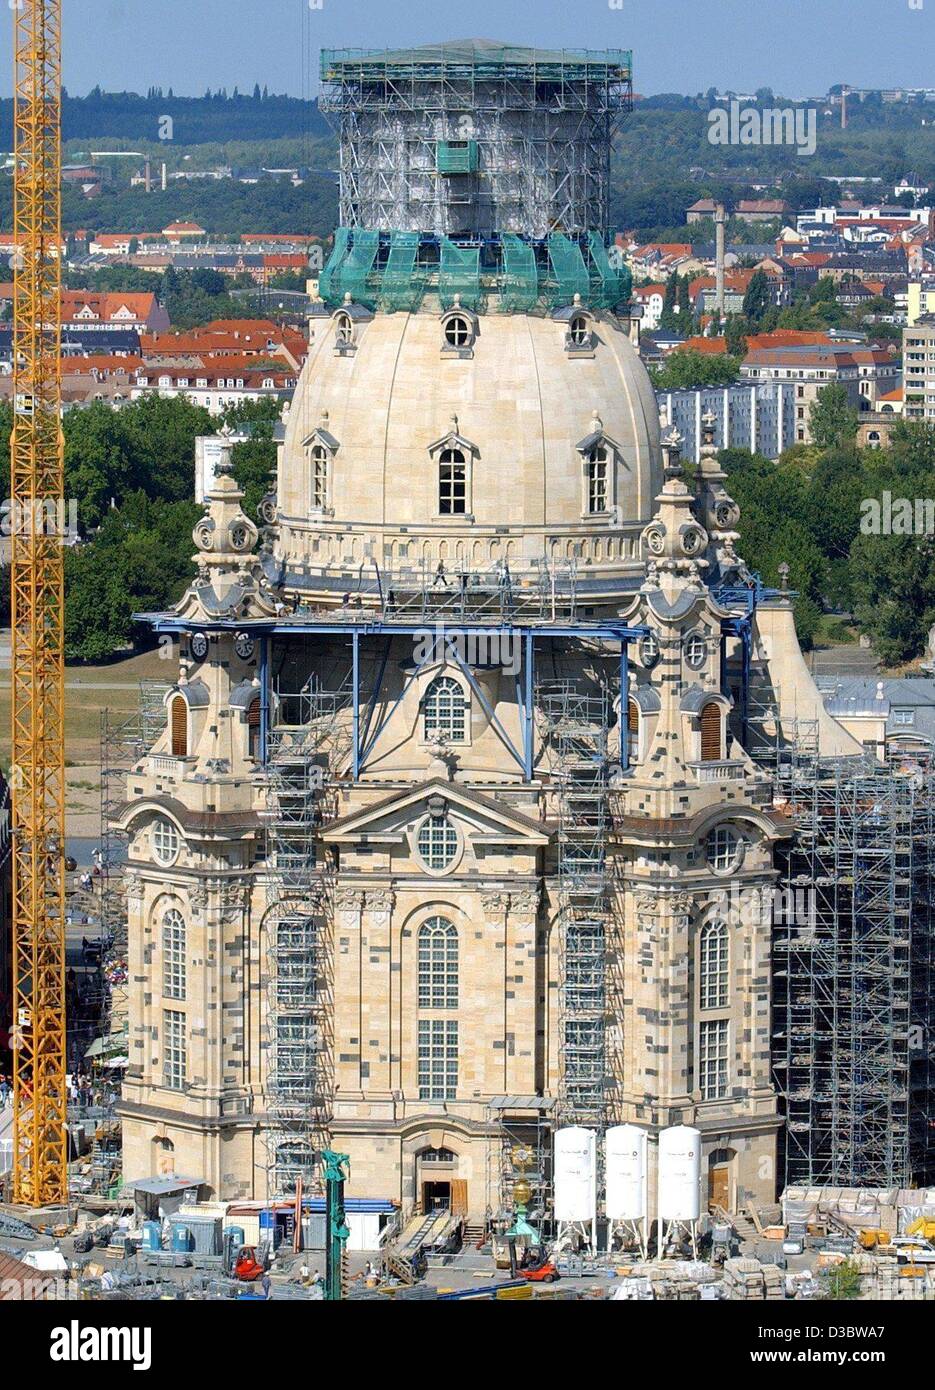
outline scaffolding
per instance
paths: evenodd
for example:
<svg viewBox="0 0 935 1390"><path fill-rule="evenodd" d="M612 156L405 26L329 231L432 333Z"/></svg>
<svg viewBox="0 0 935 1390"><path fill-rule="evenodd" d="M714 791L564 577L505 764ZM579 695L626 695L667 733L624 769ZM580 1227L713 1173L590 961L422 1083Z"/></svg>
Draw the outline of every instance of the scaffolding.
<svg viewBox="0 0 935 1390"><path fill-rule="evenodd" d="M607 1086L607 927L610 914L608 856L610 825L608 790L608 748L609 704L607 694L583 694L569 681L539 686L539 701L552 754L552 776L558 811L557 863L560 914L559 1017L560 1074L556 1118L559 1125L580 1124L602 1129L606 1120Z"/></svg>
<svg viewBox="0 0 935 1390"><path fill-rule="evenodd" d="M271 1195L293 1194L300 1179L308 1190L323 1149L327 1149L333 1088L332 955L333 882L328 861L320 858L316 849L318 827L335 812L333 773L342 752L340 712L347 700L343 693L306 689L296 694L275 693L274 706L282 718L266 737L265 791L267 909L264 920L267 948L267 1065L266 1070L268 1189Z"/></svg>
<svg viewBox="0 0 935 1390"><path fill-rule="evenodd" d="M342 226L489 236L497 231L543 237L557 229L575 234L608 228L611 136L622 114L632 106L632 54L622 50L537 50L475 40L402 50L322 50L320 109L334 116L340 132L340 222Z"/></svg>
<svg viewBox="0 0 935 1390"><path fill-rule="evenodd" d="M476 246L459 246L446 237L441 242L438 288L439 299L443 309L451 308L456 298L462 306L475 310L480 307L481 297L480 274L480 248Z"/></svg>
<svg viewBox="0 0 935 1390"><path fill-rule="evenodd" d="M577 244L563 234L552 234L548 241L548 252L550 269L549 296L551 306L556 307L571 303L577 293L583 303L588 301L590 280L581 249Z"/></svg>
<svg viewBox="0 0 935 1390"><path fill-rule="evenodd" d="M412 313L418 307L424 288L424 275L417 266L417 258L419 250L419 236L416 232L393 231L389 252L380 287L378 303L383 312L405 310Z"/></svg>
<svg viewBox="0 0 935 1390"><path fill-rule="evenodd" d="M501 1095L490 1097L487 1104L487 1121L493 1136L487 1150L487 1223L495 1229L504 1230L515 1216L514 1185L523 1178L533 1191L525 1214L541 1235L552 1219L552 1144L554 1100L550 1097Z"/></svg>
<svg viewBox="0 0 935 1390"><path fill-rule="evenodd" d="M539 296L538 280L535 254L532 247L513 234L505 233L501 239L503 262L503 270L501 296L501 308L507 312L526 312L535 307Z"/></svg>
<svg viewBox="0 0 935 1390"><path fill-rule="evenodd" d="M794 835L782 858L779 906L773 917L774 1071L786 1110L785 1182L842 1186L906 1185L922 1175L910 1136L910 1077L913 999L928 1031L929 998L919 979L920 966L931 966L931 923L919 915L920 905L930 918L931 860L927 831L931 824L930 778L896 763L881 764L869 755L825 760L793 739L774 768L776 796L792 820Z"/></svg>

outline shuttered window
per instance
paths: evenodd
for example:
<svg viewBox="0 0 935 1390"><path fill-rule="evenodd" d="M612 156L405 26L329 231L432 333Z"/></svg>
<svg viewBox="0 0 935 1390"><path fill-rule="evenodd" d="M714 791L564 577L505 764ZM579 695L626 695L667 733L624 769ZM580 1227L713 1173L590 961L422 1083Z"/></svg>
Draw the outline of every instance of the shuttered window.
<svg viewBox="0 0 935 1390"><path fill-rule="evenodd" d="M721 736L721 712L717 703L709 701L701 710L701 760L706 762L722 760Z"/></svg>
<svg viewBox="0 0 935 1390"><path fill-rule="evenodd" d="M186 700L181 696L174 696L171 702L170 711L171 745L172 757L188 757L187 712Z"/></svg>
<svg viewBox="0 0 935 1390"><path fill-rule="evenodd" d="M261 719L260 700L257 696L251 702L247 709L248 747L248 757L257 758L259 751L259 740Z"/></svg>
<svg viewBox="0 0 935 1390"><path fill-rule="evenodd" d="M628 735L628 758L631 763L638 759L639 749L639 708L634 700L629 700L628 705L627 727Z"/></svg>

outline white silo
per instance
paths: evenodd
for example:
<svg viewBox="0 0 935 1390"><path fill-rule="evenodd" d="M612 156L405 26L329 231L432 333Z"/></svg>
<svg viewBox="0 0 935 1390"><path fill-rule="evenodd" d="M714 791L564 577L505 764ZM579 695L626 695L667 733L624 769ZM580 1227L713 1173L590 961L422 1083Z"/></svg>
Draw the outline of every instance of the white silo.
<svg viewBox="0 0 935 1390"><path fill-rule="evenodd" d="M612 1221L639 1221L646 1215L648 1204L648 1132L630 1123L608 1128L605 1138L606 1217Z"/></svg>
<svg viewBox="0 0 935 1390"><path fill-rule="evenodd" d="M648 1237L648 1132L635 1125L625 1124L608 1128L605 1137L605 1211L607 1219L607 1251L612 1251L619 1240L619 1248L630 1249L636 1246L645 1259Z"/></svg>
<svg viewBox="0 0 935 1390"><path fill-rule="evenodd" d="M560 1241L565 1231L581 1234L593 1252L595 1248L596 1220L596 1132L580 1126L569 1126L556 1131L554 1141L554 1208Z"/></svg>
<svg viewBox="0 0 935 1390"><path fill-rule="evenodd" d="M664 1129L659 1139L658 1214L664 1221L685 1222L696 1222L700 1216L701 1132L693 1127L680 1125Z"/></svg>

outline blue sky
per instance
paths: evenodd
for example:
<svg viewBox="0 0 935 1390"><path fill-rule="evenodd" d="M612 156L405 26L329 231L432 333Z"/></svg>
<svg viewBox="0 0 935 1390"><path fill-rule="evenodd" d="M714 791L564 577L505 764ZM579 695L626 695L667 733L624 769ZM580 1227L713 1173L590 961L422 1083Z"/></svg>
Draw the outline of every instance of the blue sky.
<svg viewBox="0 0 935 1390"><path fill-rule="evenodd" d="M693 93L713 85L745 90L766 84L789 96L819 94L836 80L859 86L925 85L935 83L935 0L680 0L448 0L416 5L410 0L312 0L322 8L312 9L308 0L64 0L65 85L77 94L99 83L107 89L145 90L151 85L172 86L178 94L201 94L207 86L252 89L254 82L298 95L313 92L318 47L419 43L477 35L510 42L565 46L620 46L634 49L636 90L647 93L669 90ZM10 93L11 22L0 6L0 92Z"/></svg>

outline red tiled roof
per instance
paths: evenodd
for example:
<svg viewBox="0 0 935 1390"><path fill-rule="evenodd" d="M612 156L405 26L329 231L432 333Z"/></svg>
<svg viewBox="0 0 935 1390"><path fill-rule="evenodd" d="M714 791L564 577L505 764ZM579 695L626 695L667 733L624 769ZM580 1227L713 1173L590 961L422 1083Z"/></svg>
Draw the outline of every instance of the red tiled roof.
<svg viewBox="0 0 935 1390"><path fill-rule="evenodd" d="M692 351L706 355L724 355L727 351L727 341L725 337L707 336L692 336L676 347L674 352Z"/></svg>

